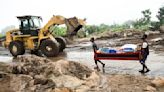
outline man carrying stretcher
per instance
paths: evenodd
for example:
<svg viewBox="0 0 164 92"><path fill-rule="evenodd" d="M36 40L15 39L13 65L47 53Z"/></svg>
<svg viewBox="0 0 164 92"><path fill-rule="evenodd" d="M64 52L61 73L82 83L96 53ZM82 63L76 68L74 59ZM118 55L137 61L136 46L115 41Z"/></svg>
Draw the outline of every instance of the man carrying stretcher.
<svg viewBox="0 0 164 92"><path fill-rule="evenodd" d="M141 38L143 42L142 41L141 50L141 57L140 62L143 67L143 69L138 72L145 73L146 73L150 71L146 65L145 62L147 58L147 57L149 54L149 47L148 43L146 39L147 39L147 35L145 33L142 38ZM145 69L146 69L146 70L145 71Z"/></svg>
<svg viewBox="0 0 164 92"><path fill-rule="evenodd" d="M98 66L98 62L102 64L103 69L102 69L104 73L105 71L104 69L105 65L104 63L99 60L102 59L109 59L118 60L116 59L121 60L139 60L139 61L143 67L142 70L138 71L141 73L146 73L150 71L146 65L145 63L148 55L149 55L149 47L148 43L146 39L147 39L147 35L144 34L142 38L141 49L139 50L133 51L133 50L129 52L129 51L127 52L125 48L124 48L123 52L115 51L117 52L113 53L115 52L107 54L106 52L102 53L97 53L98 49L99 49L94 41L95 41L94 38L91 38L90 40L92 43L92 45L94 53L94 58L96 66L95 68L99 71L100 71L99 67ZM109 51L110 53L110 50Z"/></svg>
<svg viewBox="0 0 164 92"><path fill-rule="evenodd" d="M105 68L104 70L105 64L98 59L95 58L96 51L99 49L95 42L93 41L95 41L93 37L89 40L92 42L92 46L94 53L94 59L96 66L95 68L99 71L100 71L98 64L98 62L102 64L102 68L104 74L105 72Z"/></svg>

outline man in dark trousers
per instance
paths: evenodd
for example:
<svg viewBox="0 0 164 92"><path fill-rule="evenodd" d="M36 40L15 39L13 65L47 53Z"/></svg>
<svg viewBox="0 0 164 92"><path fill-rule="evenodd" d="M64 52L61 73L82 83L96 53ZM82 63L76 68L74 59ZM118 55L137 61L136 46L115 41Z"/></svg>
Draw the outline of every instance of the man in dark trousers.
<svg viewBox="0 0 164 92"><path fill-rule="evenodd" d="M94 43L95 39L93 37L89 40L92 42L92 46L94 53L94 59L96 66L96 68L99 72L100 70L98 66L98 62L102 64L102 68L104 69L102 69L105 74L105 68L104 70L105 64L104 63L97 59L95 59L95 55L97 50L99 49L95 42Z"/></svg>
<svg viewBox="0 0 164 92"><path fill-rule="evenodd" d="M146 39L147 39L147 35L145 33L142 38L141 38L143 42L142 41L141 50L141 57L142 57L140 61L140 62L143 67L143 69L138 72L145 73L146 73L150 71L146 65L145 62L147 58L147 57L149 54L149 47L148 43ZM145 69L146 69L146 70L145 71Z"/></svg>

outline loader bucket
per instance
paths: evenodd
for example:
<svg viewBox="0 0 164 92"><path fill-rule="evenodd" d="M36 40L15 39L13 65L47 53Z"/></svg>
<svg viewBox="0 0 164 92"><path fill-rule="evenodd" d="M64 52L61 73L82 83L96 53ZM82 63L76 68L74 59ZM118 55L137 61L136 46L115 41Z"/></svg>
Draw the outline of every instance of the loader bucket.
<svg viewBox="0 0 164 92"><path fill-rule="evenodd" d="M76 35L79 30L84 26L80 25L78 26L73 30L75 31L72 31L70 35Z"/></svg>
<svg viewBox="0 0 164 92"><path fill-rule="evenodd" d="M81 21L78 20L81 20L75 17L71 18L70 18L65 21L66 22L67 30L67 34L68 36L72 36L76 35L79 30L83 27L83 23L82 25Z"/></svg>

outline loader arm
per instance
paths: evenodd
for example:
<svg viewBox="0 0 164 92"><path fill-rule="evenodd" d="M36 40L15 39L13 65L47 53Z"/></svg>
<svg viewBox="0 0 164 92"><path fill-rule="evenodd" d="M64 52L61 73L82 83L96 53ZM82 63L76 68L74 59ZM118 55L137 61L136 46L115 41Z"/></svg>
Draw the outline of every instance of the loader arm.
<svg viewBox="0 0 164 92"><path fill-rule="evenodd" d="M70 35L76 35L76 34L80 28L82 28L83 25L85 25L85 20L79 19L76 17L70 18L66 18L62 16L58 15L57 16L53 16L48 22L41 30L40 28L39 37L44 37L46 35L50 35L49 29L51 26L65 24L67 28L67 36Z"/></svg>

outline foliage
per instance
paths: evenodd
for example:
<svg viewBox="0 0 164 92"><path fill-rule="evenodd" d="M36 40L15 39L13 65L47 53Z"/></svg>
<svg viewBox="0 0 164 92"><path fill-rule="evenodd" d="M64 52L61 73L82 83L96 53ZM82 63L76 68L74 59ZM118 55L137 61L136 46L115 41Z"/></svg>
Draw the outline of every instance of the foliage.
<svg viewBox="0 0 164 92"><path fill-rule="evenodd" d="M164 6L160 8L159 7L158 13L156 17L157 17L158 21L155 21L151 22L151 30L155 31L153 30L159 30L160 28L160 26L164 25Z"/></svg>
<svg viewBox="0 0 164 92"><path fill-rule="evenodd" d="M90 34L91 34L95 32L99 32L100 30L98 26L94 25L87 25L86 24L85 29L89 35Z"/></svg>
<svg viewBox="0 0 164 92"><path fill-rule="evenodd" d="M143 16L144 16L142 20L143 24L143 25L147 25L150 24L151 20L150 21L151 17L151 13L150 9L149 9L142 11Z"/></svg>
<svg viewBox="0 0 164 92"><path fill-rule="evenodd" d="M160 8L159 9L157 17L159 21L159 24L162 25L164 24L164 6Z"/></svg>
<svg viewBox="0 0 164 92"><path fill-rule="evenodd" d="M120 25L118 24L114 24L108 27L111 29L109 30L114 31L122 31L129 28L129 25L125 24Z"/></svg>
<svg viewBox="0 0 164 92"><path fill-rule="evenodd" d="M51 31L53 35L60 36L65 36L66 34L66 29L67 31L66 27L62 27L54 26L50 28L50 32Z"/></svg>
<svg viewBox="0 0 164 92"><path fill-rule="evenodd" d="M95 33L93 32L100 33L105 31L109 31L110 30L110 26L105 24L102 24L98 25L87 25L86 24L85 29L88 34L90 34Z"/></svg>
<svg viewBox="0 0 164 92"><path fill-rule="evenodd" d="M150 30L155 31L155 30L159 30L160 26L160 23L156 21L152 21L151 24Z"/></svg>
<svg viewBox="0 0 164 92"><path fill-rule="evenodd" d="M83 30L79 30L77 34L77 37L82 38L87 36L85 31Z"/></svg>
<svg viewBox="0 0 164 92"><path fill-rule="evenodd" d="M119 24L121 25L117 24L109 25L103 24L99 24L101 25L89 25L85 26L85 29L88 34L97 33L101 33L105 31L122 31L126 29L130 28L130 25L126 24Z"/></svg>
<svg viewBox="0 0 164 92"><path fill-rule="evenodd" d="M151 13L150 9L146 9L146 10L140 12L143 14L143 17L133 22L133 24L134 28L139 29L144 31L148 30L151 24Z"/></svg>
<svg viewBox="0 0 164 92"><path fill-rule="evenodd" d="M4 37L2 36L4 35L0 34L0 38Z"/></svg>

